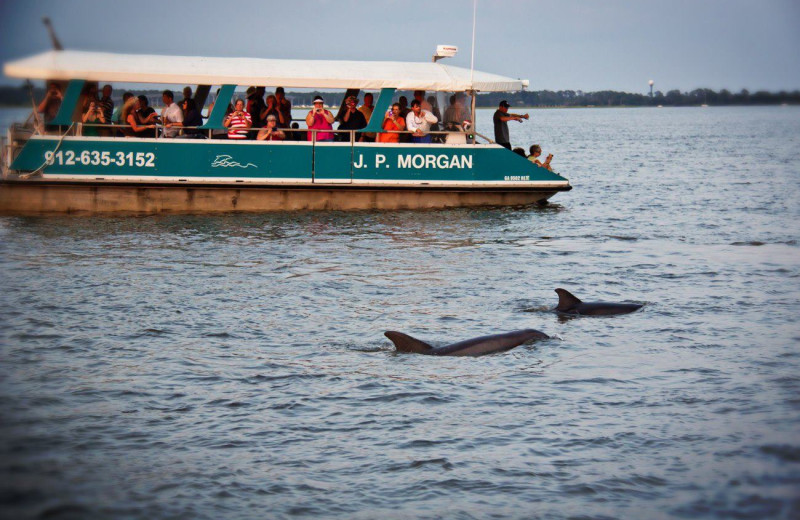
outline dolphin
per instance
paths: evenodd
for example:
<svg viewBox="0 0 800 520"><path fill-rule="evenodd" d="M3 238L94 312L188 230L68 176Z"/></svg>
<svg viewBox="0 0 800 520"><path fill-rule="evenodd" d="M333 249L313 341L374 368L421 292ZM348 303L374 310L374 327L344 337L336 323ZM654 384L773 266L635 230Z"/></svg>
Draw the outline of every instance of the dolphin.
<svg viewBox="0 0 800 520"><path fill-rule="evenodd" d="M554 311L561 313L577 315L598 316L626 314L633 312L643 307L643 304L601 302L583 302L566 290L558 287L555 291L559 297L559 302Z"/></svg>
<svg viewBox="0 0 800 520"><path fill-rule="evenodd" d="M531 329L525 329L507 333L484 336L470 339L437 348L400 332L388 331L383 334L394 343L397 352L442 356L478 356L506 351L533 339L547 339L549 336L537 330Z"/></svg>

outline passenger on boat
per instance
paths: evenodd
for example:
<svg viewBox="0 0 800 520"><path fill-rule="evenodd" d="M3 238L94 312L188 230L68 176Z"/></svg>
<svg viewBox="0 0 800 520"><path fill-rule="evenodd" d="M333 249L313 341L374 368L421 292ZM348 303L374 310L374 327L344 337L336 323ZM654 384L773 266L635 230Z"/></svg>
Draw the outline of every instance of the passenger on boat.
<svg viewBox="0 0 800 520"><path fill-rule="evenodd" d="M554 154L549 154L544 162L539 161L538 158L542 152L540 145L534 144L529 148L530 154L528 160L539 166L547 169L552 171L552 169L550 164Z"/></svg>
<svg viewBox="0 0 800 520"><path fill-rule="evenodd" d="M111 118L111 122L116 125L123 124L127 117L123 117L123 109L128 101L133 97L133 93L129 92L125 92L122 97L122 104L116 107L113 112Z"/></svg>
<svg viewBox="0 0 800 520"><path fill-rule="evenodd" d="M138 100L132 93L126 93L123 97L124 100L123 105L120 111L120 125L123 125L120 131L123 136L128 137L136 137L136 134L132 128L131 117L135 117L135 111L137 106ZM131 94L126 99L127 94Z"/></svg>
<svg viewBox="0 0 800 520"><path fill-rule="evenodd" d="M105 124L106 120L102 109L97 101L90 101L86 111L82 117L82 122L87 126L83 126L82 131L82 136L92 136L94 137L99 136L100 132L98 127L93 125Z"/></svg>
<svg viewBox="0 0 800 520"><path fill-rule="evenodd" d="M433 96L428 96L427 101L431 106L431 113L436 117L438 121L442 120L442 116L438 106L437 99ZM431 132L440 132L440 127L438 122L431 126ZM433 137L433 141L438 142L444 142L444 136L440 134Z"/></svg>
<svg viewBox="0 0 800 520"><path fill-rule="evenodd" d="M523 148L519 147L515 147L512 151L517 154L524 158L528 158L527 157Z"/></svg>
<svg viewBox="0 0 800 520"><path fill-rule="evenodd" d="M174 101L174 93L170 90L164 90L162 93L162 100L165 106L162 110L161 119L164 126L163 135L166 138L173 138L178 136L180 127L183 126L184 115L182 109Z"/></svg>
<svg viewBox="0 0 800 520"><path fill-rule="evenodd" d="M505 100L501 100L498 110L493 115L495 142L505 147L510 150L511 147L507 122L510 120L516 120L522 122L522 120L528 118L527 113L524 117L514 114L508 114L509 103Z"/></svg>
<svg viewBox="0 0 800 520"><path fill-rule="evenodd" d="M183 105L183 101L187 100L188 99L192 99L192 94L193 94L191 86L187 86L182 89L183 99L180 105Z"/></svg>
<svg viewBox="0 0 800 520"><path fill-rule="evenodd" d="M252 127L252 119L249 113L244 110L245 106L243 99L237 99L234 106L234 112L226 116L223 122L223 126L230 129L228 132L228 139L246 140L248 132L245 129Z"/></svg>
<svg viewBox="0 0 800 520"><path fill-rule="evenodd" d="M338 127L339 130L359 130L366 127L367 123L363 113L357 109L357 98L350 96L345 101L345 110L341 117L341 120ZM351 138L350 132L340 132L336 134L336 141L349 142ZM361 141L362 134L356 131L354 138L355 143Z"/></svg>
<svg viewBox="0 0 800 520"><path fill-rule="evenodd" d="M359 106L359 111L363 114L368 125L374 110L373 101L373 93L365 93L364 98L364 103L360 108ZM362 133L362 142L375 142L377 133L372 132L368 133Z"/></svg>
<svg viewBox="0 0 800 520"><path fill-rule="evenodd" d="M261 115L266 106L263 97L265 89L262 87L249 87L246 92L247 99L246 110L250 115L253 122L253 128L260 128L264 126L264 123Z"/></svg>
<svg viewBox="0 0 800 520"><path fill-rule="evenodd" d="M450 131L464 131L464 123L470 121L471 121L471 116L464 103L464 95L461 93L457 93L450 97L450 106L445 110L444 119L445 130Z"/></svg>
<svg viewBox="0 0 800 520"><path fill-rule="evenodd" d="M157 115L153 109L148 106L148 101L145 95L141 95L135 98L134 109L129 114L126 121L130 128L134 137L147 138L155 137L155 122Z"/></svg>
<svg viewBox="0 0 800 520"><path fill-rule="evenodd" d="M406 125L409 131L413 132L412 137L412 142L417 143L431 143L431 136L427 134L430 130L431 125L438 122L438 119L431 113L422 109L420 101L416 98L411 104L412 111L406 119Z"/></svg>
<svg viewBox="0 0 800 520"><path fill-rule="evenodd" d="M334 120L333 114L324 108L324 99L320 96L316 96L313 100L313 107L306 116L306 122L309 130L332 130L332 124ZM333 141L335 134L328 132L316 132L316 141ZM310 141L314 140L314 132L309 131L306 138Z"/></svg>
<svg viewBox="0 0 800 520"><path fill-rule="evenodd" d="M213 129L211 137L213 139L227 139L227 131L223 129ZM212 101L209 105L207 113L210 116L212 112L215 105L216 98L218 98L220 93L220 87L216 91L215 101ZM233 112L233 107L229 102L225 114L226 116Z"/></svg>
<svg viewBox="0 0 800 520"><path fill-rule="evenodd" d="M51 131L57 130L57 126L49 124L57 115L63 100L63 95L59 84L55 82L51 82L48 86L48 90L44 99L37 107L37 111L43 114L46 130Z"/></svg>
<svg viewBox="0 0 800 520"><path fill-rule="evenodd" d="M262 141L262 140L273 141L281 141L285 140L286 136L284 132L277 128L278 119L275 115L271 114L266 117L266 126L260 130L257 136L257 140Z"/></svg>
<svg viewBox="0 0 800 520"><path fill-rule="evenodd" d="M396 143L400 142L400 134L394 133L387 133L386 131L391 132L404 131L406 127L404 118L400 114L400 107L399 103L394 103L392 106L390 111L385 116L382 128L385 132L379 133L377 139L378 142L385 143Z"/></svg>
<svg viewBox="0 0 800 520"><path fill-rule="evenodd" d="M400 96L398 102L399 102L400 110L400 115L405 119L407 116L411 111L411 110L408 106L408 101L406 96Z"/></svg>
<svg viewBox="0 0 800 520"><path fill-rule="evenodd" d="M281 118L282 114L277 110L277 99L275 95L269 95L266 99L266 105L263 109L260 115L261 119L266 122L267 118L271 115L275 115L277 123L282 123Z"/></svg>
<svg viewBox="0 0 800 520"><path fill-rule="evenodd" d="M88 82L84 85L79 101L80 113L81 115L87 111L90 103L93 101L96 102L99 100L98 95L98 82Z"/></svg>
<svg viewBox="0 0 800 520"><path fill-rule="evenodd" d="M427 112L432 112L432 106L425 98L425 91L421 90L415 90L414 93L414 99L420 102L422 110L429 111Z"/></svg>
<svg viewBox="0 0 800 520"><path fill-rule="evenodd" d="M291 107L291 103L285 96L284 88L279 86L275 89L275 94L277 101L277 108L280 113L283 116L279 118L279 123L282 128L289 128L292 120Z"/></svg>
<svg viewBox="0 0 800 520"><path fill-rule="evenodd" d="M187 99L183 101L183 123L174 123L174 126L183 126L183 138L190 138L201 139L206 137L199 128L199 127L203 125L203 120L201 115L197 108L196 102L192 99Z"/></svg>
<svg viewBox="0 0 800 520"><path fill-rule="evenodd" d="M105 84L102 89L102 96L99 102L99 106L102 110L107 123L111 124L114 110L114 102L111 96L112 96L113 88L110 84Z"/></svg>

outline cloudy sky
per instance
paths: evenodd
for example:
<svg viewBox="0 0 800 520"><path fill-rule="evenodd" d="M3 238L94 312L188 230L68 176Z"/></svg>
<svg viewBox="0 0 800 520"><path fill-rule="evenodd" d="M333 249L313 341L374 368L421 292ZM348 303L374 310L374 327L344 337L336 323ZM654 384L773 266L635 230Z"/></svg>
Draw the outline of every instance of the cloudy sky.
<svg viewBox="0 0 800 520"><path fill-rule="evenodd" d="M708 88L767 90L800 89L800 0L478 0L475 69L531 80L531 90L550 89L648 91L647 80L654 79L657 90ZM66 48L126 53L324 59L428 61L437 44L456 44L461 51L450 63L469 68L472 31L472 0L429 0L425 2L382 0L189 1L145 0L124 2L113 0L0 0L0 62L51 49L41 16L51 17L59 37ZM19 84L19 80L1 78L4 84Z"/></svg>

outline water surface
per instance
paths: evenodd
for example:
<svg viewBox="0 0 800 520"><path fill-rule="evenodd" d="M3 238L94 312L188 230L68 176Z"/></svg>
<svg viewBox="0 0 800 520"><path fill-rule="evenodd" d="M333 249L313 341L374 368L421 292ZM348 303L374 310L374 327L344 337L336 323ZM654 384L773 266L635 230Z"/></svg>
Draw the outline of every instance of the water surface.
<svg viewBox="0 0 800 520"><path fill-rule="evenodd" d="M800 286L799 234L800 108L765 108L536 110L528 123L510 123L514 145L540 144L576 188L555 197L548 208L386 212L315 212L214 216L1 218L0 227L2 330L0 334L0 516L11 518L736 518L797 518L800 514ZM475 336L532 327L554 337L501 354L471 359L397 355L382 331L395 329L439 345ZM548 311L556 302L555 287L564 287L583 298L647 303L642 311L620 317L563 319ZM491 111L482 111L479 131L489 134Z"/></svg>

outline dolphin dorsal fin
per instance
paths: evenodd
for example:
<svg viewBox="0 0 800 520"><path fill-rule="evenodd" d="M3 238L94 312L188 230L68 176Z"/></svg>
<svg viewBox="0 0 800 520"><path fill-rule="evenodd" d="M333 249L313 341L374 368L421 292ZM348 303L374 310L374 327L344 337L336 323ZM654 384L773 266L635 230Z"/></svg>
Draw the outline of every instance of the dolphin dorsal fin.
<svg viewBox="0 0 800 520"><path fill-rule="evenodd" d="M578 298L573 295L568 291L562 288L558 288L554 290L559 295L559 303L555 310L561 311L565 311L578 305L583 302Z"/></svg>
<svg viewBox="0 0 800 520"><path fill-rule="evenodd" d="M388 331L383 334L393 342L398 352L427 354L434 348L432 346L424 342L402 333L394 331Z"/></svg>

